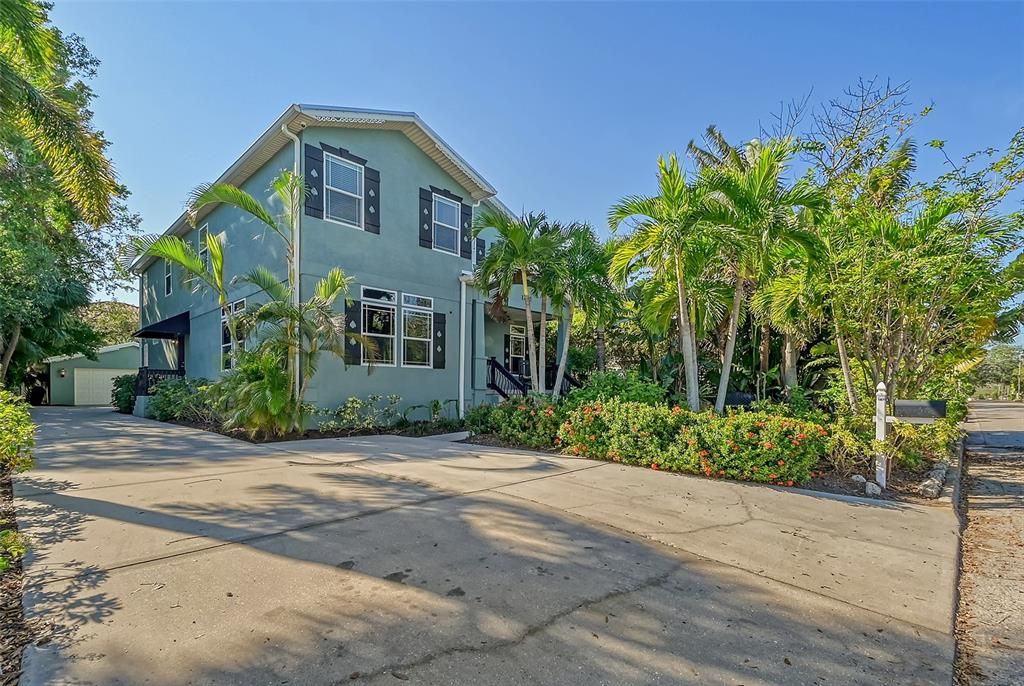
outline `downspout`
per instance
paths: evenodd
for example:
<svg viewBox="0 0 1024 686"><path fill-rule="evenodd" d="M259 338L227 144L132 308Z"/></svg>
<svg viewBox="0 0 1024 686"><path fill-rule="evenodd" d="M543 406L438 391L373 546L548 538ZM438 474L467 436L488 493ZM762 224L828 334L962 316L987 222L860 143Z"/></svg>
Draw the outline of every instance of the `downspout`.
<svg viewBox="0 0 1024 686"><path fill-rule="evenodd" d="M473 274L464 272L459 275L460 289L459 343L458 404L459 419L463 419L465 415L465 372L466 360L465 355L466 307L466 298L467 284L473 283Z"/></svg>
<svg viewBox="0 0 1024 686"><path fill-rule="evenodd" d="M294 273L294 287L292 291L293 304L297 308L300 302L300 271L299 267L300 259L300 203L294 203L292 210L292 229L293 233L292 240L293 264L289 265L289 269ZM301 170L301 142L298 136L289 130L285 122L281 126L282 133L293 142L294 157L293 166L293 172L297 178L300 178ZM294 364L295 370L295 397L297 401L300 396L302 375L301 370L301 344L296 347Z"/></svg>

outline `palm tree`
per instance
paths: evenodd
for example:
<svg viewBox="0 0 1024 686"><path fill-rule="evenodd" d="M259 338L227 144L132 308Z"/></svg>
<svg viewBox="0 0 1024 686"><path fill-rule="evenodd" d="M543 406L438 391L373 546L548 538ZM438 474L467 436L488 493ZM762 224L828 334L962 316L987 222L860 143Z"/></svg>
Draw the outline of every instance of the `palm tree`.
<svg viewBox="0 0 1024 686"><path fill-rule="evenodd" d="M811 252L815 236L798 224L795 212L799 208L821 209L826 202L823 192L808 180L802 179L787 187L784 180L787 164L797 150L791 139L778 139L762 144L758 140L747 144L743 152L746 162L745 168L726 166L705 169L702 175L708 185L713 200L706 215L708 221L731 228L738 236L735 249L727 256L733 265L735 286L722 370L715 407L717 412L723 412L735 347L738 324L746 291L753 288L772 271L775 259L791 246Z"/></svg>
<svg viewBox="0 0 1024 686"><path fill-rule="evenodd" d="M567 228L567 240L557 260L561 265L557 294L553 299L565 312L565 333L552 394L555 399L559 396L566 369L573 317L577 311L584 312L588 319L600 321L606 318L605 314L614 307L616 299L614 289L608 278L610 255L599 242L592 228L586 224L573 224Z"/></svg>
<svg viewBox="0 0 1024 686"><path fill-rule="evenodd" d="M0 125L9 126L27 139L49 167L58 186L77 208L86 221L95 225L105 224L111 217L111 198L119 189L111 164L104 155L102 138L88 128L86 114L73 105L62 91L64 86L60 72L65 59L65 47L57 31L48 25L47 6L32 0L3 0L0 4Z"/></svg>
<svg viewBox="0 0 1024 686"><path fill-rule="evenodd" d="M180 237L168 235L157 237L150 236L136 239L136 252L176 264L186 274L186 280L192 284L194 288L204 287L213 290L217 295L219 304L223 311L227 311L229 303L228 284L225 279L225 269L223 235L206 234L206 247L208 259L204 259L191 244ZM229 312L227 318L232 350L236 348L236 325L234 316Z"/></svg>
<svg viewBox="0 0 1024 686"><path fill-rule="evenodd" d="M544 213L524 213L520 218L501 211L486 210L474 219L474 236L488 229L494 229L499 236L476 269L476 280L481 289L490 292L498 303L507 301L511 289L518 282L522 288L525 307L531 387L536 390L542 389L543 370L538 368L538 353L533 318L531 283L540 271L550 267L551 261L564 239L562 232L552 231Z"/></svg>
<svg viewBox="0 0 1024 686"><path fill-rule="evenodd" d="M264 266L258 266L236 280L256 287L269 298L266 302L244 313L240 320L246 331L253 331L259 342L255 352L271 359L284 360L288 375L288 396L295 401L287 406L289 419L286 430L301 430L304 426L306 408L303 399L309 383L317 371L322 352L330 352L343 359L346 341L352 340L364 345L371 345L366 337L348 332L341 317L333 308L338 299L347 297L352 280L339 268L334 268L314 285L313 293L306 301L296 302L292 285L284 284L273 271ZM293 367L295 363L300 365L296 374Z"/></svg>
<svg viewBox="0 0 1024 686"><path fill-rule="evenodd" d="M632 232L620 245L611 262L611 275L624 283L633 267L639 266L666 280L675 280L680 350L683 356L688 407L696 412L700 409L695 332L691 315L691 297L689 291L689 279L702 271L704 266L693 258L704 253L702 247L715 237L716 230L703 221L708 198L706 187L699 183L688 183L675 154L659 158L659 194L655 196L628 196L612 206L609 212L609 223L614 232L628 218L639 217Z"/></svg>

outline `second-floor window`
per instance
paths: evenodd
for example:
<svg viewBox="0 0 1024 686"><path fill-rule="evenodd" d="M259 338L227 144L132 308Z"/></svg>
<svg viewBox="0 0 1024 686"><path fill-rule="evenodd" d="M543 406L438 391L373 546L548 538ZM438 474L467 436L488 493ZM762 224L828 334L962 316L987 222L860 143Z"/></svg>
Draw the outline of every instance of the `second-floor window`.
<svg viewBox="0 0 1024 686"><path fill-rule="evenodd" d="M433 247L442 251L454 254L459 254L459 224L461 208L459 203L435 194L433 212Z"/></svg>
<svg viewBox="0 0 1024 686"><path fill-rule="evenodd" d="M208 233L209 231L208 224L205 224L197 230L197 253L206 271L210 271L210 259L208 245Z"/></svg>
<svg viewBox="0 0 1024 686"><path fill-rule="evenodd" d="M363 228L363 167L325 152L324 158L325 174L325 218L357 228Z"/></svg>
<svg viewBox="0 0 1024 686"><path fill-rule="evenodd" d="M164 290L165 296L171 296L173 287L172 263L165 259L164 262Z"/></svg>

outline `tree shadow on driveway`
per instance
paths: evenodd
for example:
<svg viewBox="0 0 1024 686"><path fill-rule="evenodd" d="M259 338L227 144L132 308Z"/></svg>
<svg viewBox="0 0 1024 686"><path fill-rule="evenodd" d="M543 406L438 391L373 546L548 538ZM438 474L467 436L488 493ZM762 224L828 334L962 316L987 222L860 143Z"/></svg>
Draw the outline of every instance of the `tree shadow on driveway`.
<svg viewBox="0 0 1024 686"><path fill-rule="evenodd" d="M422 483L357 469L316 469L317 485L266 483L246 490L246 502L178 501L170 494L150 508L102 500L102 490L28 495L53 510L54 527L63 515L145 525L155 533L193 536L201 528L201 548L128 563L93 567L64 580L36 579L26 592L27 611L71 628L49 647L29 649L22 683L182 684L335 683L574 684L930 684L948 680L948 636L630 535L565 512L492 491L461 495ZM306 522L275 531L276 523Z"/></svg>

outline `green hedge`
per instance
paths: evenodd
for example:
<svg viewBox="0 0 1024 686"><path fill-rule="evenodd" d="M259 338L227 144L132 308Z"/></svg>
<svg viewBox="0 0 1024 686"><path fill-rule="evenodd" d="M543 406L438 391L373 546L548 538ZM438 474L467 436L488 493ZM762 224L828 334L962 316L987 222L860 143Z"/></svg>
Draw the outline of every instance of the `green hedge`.
<svg viewBox="0 0 1024 686"><path fill-rule="evenodd" d="M135 390L137 382L137 374L131 374L115 377L113 380L111 403L120 413L129 414L133 412L135 400Z"/></svg>
<svg viewBox="0 0 1024 686"><path fill-rule="evenodd" d="M24 471L33 465L32 452L35 441L35 426L32 421L28 406L22 398L0 387L0 472Z"/></svg>
<svg viewBox="0 0 1024 686"><path fill-rule="evenodd" d="M807 481L813 468L824 454L827 431L819 424L757 412L742 412L723 417L708 413L696 414L680 408L613 400L585 404L571 411L560 427L555 445L571 454L664 470L702 474L706 476L790 485Z"/></svg>

